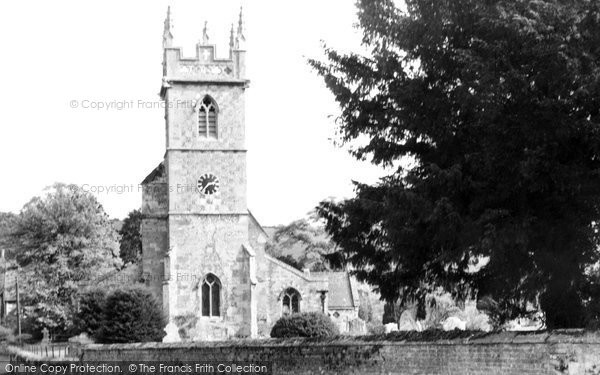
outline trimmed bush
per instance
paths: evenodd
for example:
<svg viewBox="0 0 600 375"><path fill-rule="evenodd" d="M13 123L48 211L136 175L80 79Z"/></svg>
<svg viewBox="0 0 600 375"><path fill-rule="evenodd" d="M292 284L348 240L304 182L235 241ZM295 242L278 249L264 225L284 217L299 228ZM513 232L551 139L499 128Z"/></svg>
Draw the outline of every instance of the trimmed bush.
<svg viewBox="0 0 600 375"><path fill-rule="evenodd" d="M329 337L338 335L339 333L338 327L333 323L329 317L321 313L302 313L285 316L279 319L272 328L270 336L276 338L305 337Z"/></svg>
<svg viewBox="0 0 600 375"><path fill-rule="evenodd" d="M115 290L108 295L104 308L102 327L99 332L98 338L100 342L107 343L123 343L142 342L161 341L165 334L164 329L166 325L166 320L159 304L151 292L146 287L137 286L128 288Z"/></svg>
<svg viewBox="0 0 600 375"><path fill-rule="evenodd" d="M75 334L85 333L90 337L96 337L103 323L104 315L104 305L106 301L107 294L104 289L96 288L82 293L79 297L78 311L76 313L73 320Z"/></svg>

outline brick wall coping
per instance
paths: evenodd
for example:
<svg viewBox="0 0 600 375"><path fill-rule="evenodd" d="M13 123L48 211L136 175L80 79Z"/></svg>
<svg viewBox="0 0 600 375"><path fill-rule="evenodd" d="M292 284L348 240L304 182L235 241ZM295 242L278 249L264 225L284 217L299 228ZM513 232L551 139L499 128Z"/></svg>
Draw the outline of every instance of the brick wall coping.
<svg viewBox="0 0 600 375"><path fill-rule="evenodd" d="M554 331L483 333L479 332L469 334L465 332L458 334L456 338L427 340L419 338L417 333L414 337L402 339L403 335L372 336L325 339L285 339L239 340L204 342L170 343L155 343L109 344L92 344L86 345L84 350L98 351L115 350L153 350L176 349L213 348L230 348L241 347L248 348L293 347L312 346L319 347L323 346L336 347L378 346L427 345L488 345L511 344L537 344L541 345L563 343L570 343L600 345L600 331L568 330L558 330Z"/></svg>

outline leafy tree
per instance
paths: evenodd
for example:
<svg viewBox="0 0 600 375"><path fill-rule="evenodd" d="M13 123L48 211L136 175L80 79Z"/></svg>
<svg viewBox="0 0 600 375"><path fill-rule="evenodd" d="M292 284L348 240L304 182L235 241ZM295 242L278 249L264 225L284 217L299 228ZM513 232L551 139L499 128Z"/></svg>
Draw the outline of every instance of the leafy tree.
<svg viewBox="0 0 600 375"><path fill-rule="evenodd" d="M299 269L308 268L312 271L326 271L332 268L327 258L328 254L333 253L335 246L322 226L305 219L301 219L293 222L287 225L278 227L267 246L266 251L273 256Z"/></svg>
<svg viewBox="0 0 600 375"><path fill-rule="evenodd" d="M142 252L141 231L141 226L142 216L141 211L136 209L130 212L123 222L123 224L119 232L121 237L120 244L120 256L124 264L133 263L138 263L141 259Z"/></svg>
<svg viewBox="0 0 600 375"><path fill-rule="evenodd" d="M56 184L46 190L43 196L34 198L24 206L15 224L14 240L19 248L15 258L20 267L21 293L22 306L26 306L24 318L32 322L32 330L38 331L47 326L55 335L64 334L72 323L72 317L76 293L83 286L88 284L99 276L119 266L117 234L103 209L94 196L74 185Z"/></svg>
<svg viewBox="0 0 600 375"><path fill-rule="evenodd" d="M428 293L440 287L463 299L469 295L494 299L501 313L500 321L528 314L531 305L543 310L548 328L582 326L586 315L589 277L587 269L597 261L600 183L600 2L580 0L406 0L406 11L399 10L392 0L358 0L358 16L368 54L341 54L326 48L327 62L311 61L341 106L339 133L342 143L349 145L354 156L388 168L390 174L373 185L356 183L356 197L340 202L322 202L317 209L344 258L358 268L357 277L375 285L388 301L424 300Z"/></svg>
<svg viewBox="0 0 600 375"><path fill-rule="evenodd" d="M14 243L12 240L12 235L17 217L18 216L12 213L8 213L0 212L0 250L5 250L5 256L11 259L14 252Z"/></svg>

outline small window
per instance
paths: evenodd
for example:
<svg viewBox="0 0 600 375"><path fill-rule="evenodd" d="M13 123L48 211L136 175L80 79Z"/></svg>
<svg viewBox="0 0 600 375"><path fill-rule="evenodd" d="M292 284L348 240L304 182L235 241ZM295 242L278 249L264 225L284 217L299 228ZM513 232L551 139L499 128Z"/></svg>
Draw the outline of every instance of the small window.
<svg viewBox="0 0 600 375"><path fill-rule="evenodd" d="M216 104L213 99L208 96L206 96L199 105L198 110L198 124L199 134L201 137L212 138L217 138L217 108Z"/></svg>
<svg viewBox="0 0 600 375"><path fill-rule="evenodd" d="M298 291L292 288L288 288L283 294L282 303L282 314L287 315L300 312L300 295Z"/></svg>
<svg viewBox="0 0 600 375"><path fill-rule="evenodd" d="M201 290L202 296L202 316L212 317L216 317L220 316L220 295L221 285L219 280L216 276L212 274L208 274L205 278L202 284Z"/></svg>

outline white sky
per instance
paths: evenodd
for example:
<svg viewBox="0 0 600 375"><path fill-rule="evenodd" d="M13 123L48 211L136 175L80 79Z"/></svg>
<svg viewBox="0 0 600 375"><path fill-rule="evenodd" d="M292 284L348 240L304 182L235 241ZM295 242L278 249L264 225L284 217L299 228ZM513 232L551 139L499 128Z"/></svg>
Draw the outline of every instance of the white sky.
<svg viewBox="0 0 600 375"><path fill-rule="evenodd" d="M0 158L3 162L0 189L0 210L17 212L32 197L56 181L88 186L135 186L136 192L96 194L111 217L123 218L131 210L141 206L141 195L137 190L138 183L161 161L164 154L164 110L138 108L137 101L157 103L161 79L161 46L164 17L168 3L172 5L175 45L184 47L185 55L193 55L193 46L201 37L204 20L208 20L210 40L218 45L220 55L227 53L230 24L237 20L240 0L195 0L151 1L144 0L60 1L12 1L0 2L0 35L3 52L0 64L4 82L0 97L2 116L0 131ZM330 139L334 133L333 119L339 112L331 94L305 61L309 57L322 57L320 41L344 50L360 50L360 34L353 27L356 11L351 0L308 0L302 1L244 0L248 56L247 77L252 81L247 93L248 206L263 225L283 224L302 217L326 197L352 197L351 179L372 182L383 173L371 165L355 161L346 151L335 148ZM105 102L134 100L132 109L117 110L71 109L71 100Z"/></svg>

